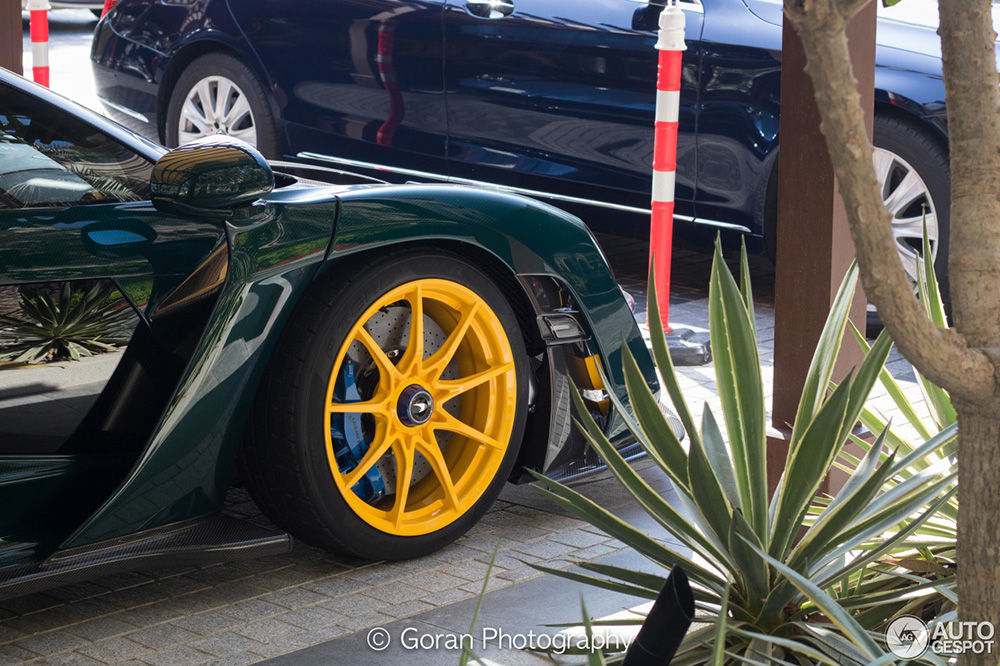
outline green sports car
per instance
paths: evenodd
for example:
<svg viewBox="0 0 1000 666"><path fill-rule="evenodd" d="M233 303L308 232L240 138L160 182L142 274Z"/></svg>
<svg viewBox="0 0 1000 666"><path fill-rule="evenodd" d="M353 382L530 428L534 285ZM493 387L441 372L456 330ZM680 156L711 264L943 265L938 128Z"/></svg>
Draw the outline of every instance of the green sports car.
<svg viewBox="0 0 1000 666"><path fill-rule="evenodd" d="M376 560L415 557L442 547L464 533L482 516L506 482L527 480L529 468L566 480L597 470L600 463L573 429L568 389L571 378L582 388L588 405L626 456L637 453L608 394L625 399L621 349L627 344L651 386L657 379L640 331L598 245L581 221L553 207L519 196L449 185L393 185L340 171L265 161L253 148L220 134L168 151L22 78L0 69L0 598L99 575L162 563L216 561L286 551L293 536L322 547ZM282 531L268 530L222 513L227 488L243 483L262 510Z"/></svg>

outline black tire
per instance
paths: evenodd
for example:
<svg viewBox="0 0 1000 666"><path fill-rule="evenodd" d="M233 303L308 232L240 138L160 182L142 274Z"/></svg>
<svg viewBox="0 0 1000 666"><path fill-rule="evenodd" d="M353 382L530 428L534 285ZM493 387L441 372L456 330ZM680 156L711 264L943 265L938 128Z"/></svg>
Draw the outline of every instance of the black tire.
<svg viewBox="0 0 1000 666"><path fill-rule="evenodd" d="M179 124L182 107L189 94L198 82L209 76L223 76L235 83L244 94L250 107L254 126L256 130L257 149L267 158L273 159L282 157L282 148L271 106L268 100L267 92L247 65L236 57L223 53L209 53L194 60L186 67L174 84L167 107L165 127L165 142L168 147L174 147L178 145Z"/></svg>
<svg viewBox="0 0 1000 666"><path fill-rule="evenodd" d="M421 556L442 548L469 530L483 515L501 491L517 459L525 424L529 366L523 340L515 315L503 295L491 279L473 265L447 252L420 250L383 255L329 271L305 294L284 330L259 389L238 461L247 489L264 513L283 529L306 542L325 549L376 560L397 560ZM516 373L517 401L511 437L497 472L480 498L450 524L427 534L405 537L377 529L357 515L341 494L329 468L323 424L327 386L337 354L355 322L383 295L402 284L425 278L439 278L459 283L476 293L497 315L510 343Z"/></svg>
<svg viewBox="0 0 1000 666"><path fill-rule="evenodd" d="M941 142L912 122L893 116L877 115L874 120L874 146L891 151L909 163L917 172L927 187L936 212L938 223L938 242L935 260L935 269L946 310L950 313L949 283L947 265L950 230L950 165L947 147Z"/></svg>

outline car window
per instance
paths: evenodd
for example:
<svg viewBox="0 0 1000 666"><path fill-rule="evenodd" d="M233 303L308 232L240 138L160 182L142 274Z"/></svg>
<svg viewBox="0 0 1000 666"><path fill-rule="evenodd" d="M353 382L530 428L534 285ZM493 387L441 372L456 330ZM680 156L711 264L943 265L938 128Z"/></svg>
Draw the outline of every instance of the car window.
<svg viewBox="0 0 1000 666"><path fill-rule="evenodd" d="M63 207L69 205L139 201L149 199L149 180L152 163L87 123L22 91L0 85L0 209L31 207Z"/></svg>

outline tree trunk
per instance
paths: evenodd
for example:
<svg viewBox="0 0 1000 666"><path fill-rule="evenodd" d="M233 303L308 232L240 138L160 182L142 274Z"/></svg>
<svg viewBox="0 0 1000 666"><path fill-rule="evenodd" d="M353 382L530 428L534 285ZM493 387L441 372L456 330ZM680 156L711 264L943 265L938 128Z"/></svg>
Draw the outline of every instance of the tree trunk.
<svg viewBox="0 0 1000 666"><path fill-rule="evenodd" d="M959 578L958 587L960 620L973 622L988 621L1000 631L1000 493L995 477L1000 465L1000 405L994 404L985 407L975 407L970 410L956 404L960 434L959 454L960 458L959 477ZM960 661L965 664L998 664L997 645L995 638L993 653L979 658L972 654Z"/></svg>

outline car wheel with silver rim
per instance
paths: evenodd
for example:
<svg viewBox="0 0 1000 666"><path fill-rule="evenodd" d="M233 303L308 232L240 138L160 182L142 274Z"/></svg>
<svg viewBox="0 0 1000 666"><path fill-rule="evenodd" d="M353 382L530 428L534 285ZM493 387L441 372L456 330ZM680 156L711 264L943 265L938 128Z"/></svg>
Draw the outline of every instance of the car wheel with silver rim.
<svg viewBox="0 0 1000 666"><path fill-rule="evenodd" d="M265 90L245 63L228 54L212 53L196 59L187 66L175 83L168 106L165 132L167 146L175 147L205 136L226 135L242 140L255 147L267 157L280 157L280 148L273 115Z"/></svg>
<svg viewBox="0 0 1000 666"><path fill-rule="evenodd" d="M947 264L948 237L950 214L950 172L946 145L928 131L907 120L895 117L876 116L874 126L874 150L873 159L884 203L891 216L891 226L899 258L916 291L925 222L936 273L945 305L949 307ZM873 314L874 308L869 305L869 312Z"/></svg>

